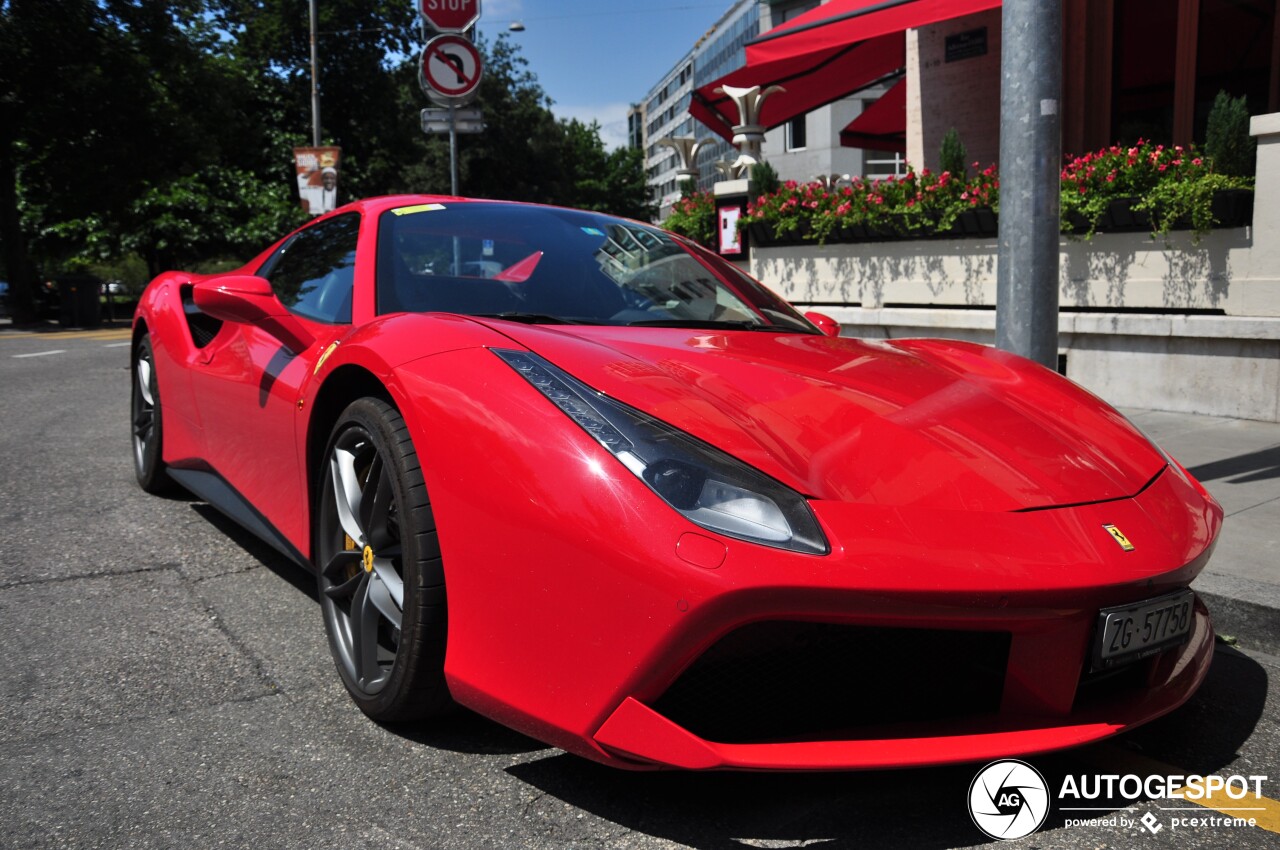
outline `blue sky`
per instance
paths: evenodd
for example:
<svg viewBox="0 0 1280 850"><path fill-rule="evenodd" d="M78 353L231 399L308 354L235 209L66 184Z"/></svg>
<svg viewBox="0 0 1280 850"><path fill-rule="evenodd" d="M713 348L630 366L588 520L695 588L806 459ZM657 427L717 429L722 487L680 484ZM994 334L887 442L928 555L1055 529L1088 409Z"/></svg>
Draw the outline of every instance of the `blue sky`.
<svg viewBox="0 0 1280 850"><path fill-rule="evenodd" d="M524 23L526 30L512 35L545 91L554 100L553 111L560 117L599 121L602 137L609 148L626 142L626 107L639 101L732 4L730 0L494 0L481 0L480 30L489 40L506 31L512 20Z"/></svg>

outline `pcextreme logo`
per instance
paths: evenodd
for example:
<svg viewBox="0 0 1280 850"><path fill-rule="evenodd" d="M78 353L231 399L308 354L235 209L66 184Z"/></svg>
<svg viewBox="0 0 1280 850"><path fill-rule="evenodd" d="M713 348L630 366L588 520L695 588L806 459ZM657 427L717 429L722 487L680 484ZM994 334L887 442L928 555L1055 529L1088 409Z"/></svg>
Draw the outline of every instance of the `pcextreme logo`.
<svg viewBox="0 0 1280 850"><path fill-rule="evenodd" d="M1044 778L1035 768L1024 762L1016 760L1000 760L987 765L975 777L970 786L968 800L969 811L975 825L985 834L998 840L1011 840L1021 838L1034 832L1045 822L1050 806L1050 795Z"/></svg>

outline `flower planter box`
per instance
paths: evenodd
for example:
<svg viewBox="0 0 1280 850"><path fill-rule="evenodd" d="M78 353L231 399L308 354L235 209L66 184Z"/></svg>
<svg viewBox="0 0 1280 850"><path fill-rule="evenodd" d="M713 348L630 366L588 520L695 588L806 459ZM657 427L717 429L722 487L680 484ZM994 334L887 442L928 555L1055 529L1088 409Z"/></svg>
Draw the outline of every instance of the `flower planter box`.
<svg viewBox="0 0 1280 850"><path fill-rule="evenodd" d="M998 218L990 208L977 208L962 212L950 229L942 231L926 226L912 230L903 214L891 214L887 221L877 224L856 224L833 229L825 240L825 244L896 241L906 239L944 238L970 236L992 236L998 232ZM811 228L807 222L801 222L797 229L780 235L774 233L772 224L755 222L746 226L752 244L758 246L794 245L798 244L817 245L817 239L811 236Z"/></svg>
<svg viewBox="0 0 1280 850"><path fill-rule="evenodd" d="M894 241L904 239L991 237L998 234L998 216L990 207L976 207L959 213L950 229L942 231L925 227L914 230L907 226L907 217L899 213L880 225L857 224L833 229L825 241L829 244ZM1151 232L1153 226L1151 213L1133 208L1140 200L1135 197L1112 199L1095 228L1097 232ZM1216 227L1228 228L1245 226L1251 223L1255 192L1249 189L1230 189L1215 192L1212 209ZM753 223L747 226L752 244L759 246L818 244L811 236L810 222L802 221L797 229L780 235L773 234L773 224ZM1062 213L1070 226L1064 231L1078 235L1090 232L1089 222L1073 210ZM1175 223L1174 230L1191 230L1191 221L1183 219Z"/></svg>
<svg viewBox="0 0 1280 850"><path fill-rule="evenodd" d="M1113 199L1097 222L1096 232L1151 232L1153 226L1151 213L1133 208L1140 200L1135 197ZM1227 189L1214 192L1212 203L1212 214L1215 220L1215 227L1231 228L1249 225L1252 220L1254 193L1252 189ZM1071 226L1066 232L1078 234L1088 233L1090 223L1082 216L1072 211L1063 214ZM1172 230L1188 230L1193 228L1190 219L1183 218L1173 223Z"/></svg>
<svg viewBox="0 0 1280 850"><path fill-rule="evenodd" d="M953 231L958 231L956 235L973 236L988 236L998 234L998 218L995 212L989 207L975 207L961 213L956 220Z"/></svg>
<svg viewBox="0 0 1280 850"><path fill-rule="evenodd" d="M1099 230L1104 230L1114 233L1132 233L1136 231L1151 229L1151 214L1145 210L1136 210L1132 207L1138 202L1138 198L1117 198L1107 205L1107 210L1098 226Z"/></svg>
<svg viewBox="0 0 1280 850"><path fill-rule="evenodd" d="M1253 219L1254 191L1249 189L1228 189L1215 192L1212 205L1212 213L1219 227L1243 227L1251 224Z"/></svg>

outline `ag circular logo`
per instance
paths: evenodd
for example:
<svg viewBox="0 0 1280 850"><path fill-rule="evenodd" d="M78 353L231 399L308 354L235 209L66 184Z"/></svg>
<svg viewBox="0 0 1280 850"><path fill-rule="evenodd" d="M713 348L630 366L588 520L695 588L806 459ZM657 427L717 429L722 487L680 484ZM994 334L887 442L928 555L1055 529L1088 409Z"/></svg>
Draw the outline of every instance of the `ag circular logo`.
<svg viewBox="0 0 1280 850"><path fill-rule="evenodd" d="M1000 760L987 765L975 777L969 789L968 808L975 825L986 835L999 840L1011 840L1021 838L1034 832L1043 824L1048 814L1050 799L1047 785L1042 775L1032 766L1017 760Z"/></svg>

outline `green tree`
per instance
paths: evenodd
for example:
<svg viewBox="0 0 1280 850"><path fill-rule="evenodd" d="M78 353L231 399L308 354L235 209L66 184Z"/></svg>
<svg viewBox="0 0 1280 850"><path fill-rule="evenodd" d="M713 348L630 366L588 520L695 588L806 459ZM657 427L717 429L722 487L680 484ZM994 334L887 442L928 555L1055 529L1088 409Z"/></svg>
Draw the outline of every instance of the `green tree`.
<svg viewBox="0 0 1280 850"><path fill-rule="evenodd" d="M31 0L9 0L0 16L0 169L0 234L18 322L33 318L32 297L38 269L47 275L125 253L129 228L137 222L141 200L218 163L235 162L242 173L260 180L269 133L253 106L261 96L252 77L223 53L205 0L64 0L53 15L47 4ZM188 194L209 183L197 180L188 185ZM193 199L188 205L200 209L210 206Z"/></svg>
<svg viewBox="0 0 1280 850"><path fill-rule="evenodd" d="M1219 91L1209 114L1207 124L1205 151L1211 161L1216 172L1230 176L1244 177L1253 175L1256 168L1256 143L1249 133L1250 118L1245 95L1234 99L1224 91Z"/></svg>
<svg viewBox="0 0 1280 850"><path fill-rule="evenodd" d="M965 179L967 153L957 130L953 126L944 135L941 141L939 155L940 171L949 173L954 177L961 180Z"/></svg>
<svg viewBox="0 0 1280 850"><path fill-rule="evenodd" d="M0 268L10 281L14 312L20 321L31 318L35 277L140 257L153 275L164 268L244 260L301 220L290 148L311 142L309 30L305 3L290 0L59 0L56 15L41 0L0 0ZM319 4L319 49L323 140L343 148L343 198L407 191L449 191L448 139L421 133L418 113L428 103L415 82L420 41L411 4L398 0L326 0ZM489 130L460 139L462 190L468 195L585 206L644 218L647 212L642 164L637 151L605 151L596 125L559 121L523 57L508 38L480 45L488 60L478 99Z"/></svg>
<svg viewBox="0 0 1280 850"><path fill-rule="evenodd" d="M413 4L404 0L324 0L317 5L318 74L322 141L342 147L341 194L348 199L385 193L397 186L404 163L399 153L412 144L411 131L419 134L416 109L410 115L400 110L400 87L405 75L402 66L413 64L420 47ZM268 112L279 135L269 152L283 180L289 172L291 146L311 144L310 29L306 3L295 0L210 0L217 27L231 37L224 48L229 58L255 82L255 108L265 100L275 106ZM410 57L402 63L395 57Z"/></svg>

